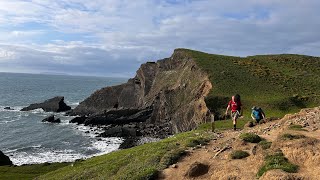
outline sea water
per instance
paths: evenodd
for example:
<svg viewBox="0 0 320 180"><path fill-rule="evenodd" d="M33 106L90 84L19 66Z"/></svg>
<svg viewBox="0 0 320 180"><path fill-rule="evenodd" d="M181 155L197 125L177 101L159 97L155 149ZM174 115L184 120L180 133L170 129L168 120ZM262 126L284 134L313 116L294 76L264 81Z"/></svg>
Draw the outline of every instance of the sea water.
<svg viewBox="0 0 320 180"><path fill-rule="evenodd" d="M33 103L39 103L56 96L65 96L65 103L73 108L95 91L103 87L121 84L127 80L123 78L89 77L59 75L45 75L4 73L0 73L0 151L7 155L15 165L30 164L49 162L69 162L78 159L83 159L98 155L104 154L118 149L122 141L120 138L97 138L96 136L101 130L96 128L73 124L68 121L75 117L64 116L64 113L59 113L45 112L41 109L25 112L19 111L23 108ZM61 123L57 124L40 122L41 120L52 114L61 119ZM4 107L9 107L14 110L5 110Z"/></svg>

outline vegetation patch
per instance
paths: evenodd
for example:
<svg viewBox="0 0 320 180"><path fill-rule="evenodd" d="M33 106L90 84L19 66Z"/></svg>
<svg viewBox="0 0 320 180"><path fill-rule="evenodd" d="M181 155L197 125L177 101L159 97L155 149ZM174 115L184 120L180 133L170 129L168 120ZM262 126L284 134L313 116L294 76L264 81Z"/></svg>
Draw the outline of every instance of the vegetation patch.
<svg viewBox="0 0 320 180"><path fill-rule="evenodd" d="M248 152L240 150L237 150L233 151L230 155L231 159L242 159L248 157L250 154Z"/></svg>
<svg viewBox="0 0 320 180"><path fill-rule="evenodd" d="M233 124L231 120L231 119L229 120L219 120L214 122L214 126L216 131L222 130L231 129L233 128ZM237 128L244 128L244 127L247 122L251 121L251 118L247 118L245 117L241 119L238 119L237 124ZM200 127L196 128L199 130L211 130L212 128L212 126L211 122L207 122L209 123L204 123L198 126Z"/></svg>
<svg viewBox="0 0 320 180"><path fill-rule="evenodd" d="M303 126L295 124L293 124L289 126L290 131L291 130L300 131L305 131L307 130L303 129L302 130Z"/></svg>
<svg viewBox="0 0 320 180"><path fill-rule="evenodd" d="M207 107L214 113L218 119L222 119L228 102L233 94L241 94L243 104L247 107L250 107L258 105L264 109L268 117L281 117L286 114L297 112L302 108L307 107L313 107L320 103L320 67L320 58L316 57L292 54L266 55L262 55L243 57L228 56L212 54L186 49L178 49L191 57L196 61L197 65L207 73L211 82L215 87L211 91L206 98ZM250 117L250 110L244 110L244 115Z"/></svg>
<svg viewBox="0 0 320 180"><path fill-rule="evenodd" d="M260 168L257 174L258 177L262 176L263 174L269 170L274 169L280 169L286 172L293 173L297 172L298 170L298 166L289 162L288 160L281 151L280 152L276 152L276 153L272 155L268 155L265 157L265 161L264 165Z"/></svg>
<svg viewBox="0 0 320 180"><path fill-rule="evenodd" d="M175 163L183 156L187 153L186 152L185 150L181 148L182 149L174 149L167 153L161 158L160 162L160 166L164 168L166 168Z"/></svg>
<svg viewBox="0 0 320 180"><path fill-rule="evenodd" d="M0 166L0 179L25 179L23 180L33 179L39 176L47 173L61 168L67 166L71 164L72 163L46 163L42 164L27 165L17 166Z"/></svg>
<svg viewBox="0 0 320 180"><path fill-rule="evenodd" d="M296 139L306 138L306 136L299 134L296 135L292 134L287 133L283 134L279 137L282 139L287 139L291 140Z"/></svg>
<svg viewBox="0 0 320 180"><path fill-rule="evenodd" d="M104 155L91 158L87 160L77 163L73 166L68 166L57 171L54 171L37 178L40 179L103 179L107 178L111 180L114 179L155 179L159 171L160 171L177 161L180 157L184 155L189 146L194 146L210 141L212 135L203 131L188 131L190 132L181 133L166 139L159 141L160 142L149 143L131 148L117 151Z"/></svg>
<svg viewBox="0 0 320 180"><path fill-rule="evenodd" d="M272 142L269 142L265 140L263 140L259 142L258 145L260 145L262 148L263 149L265 150L270 148L272 144Z"/></svg>
<svg viewBox="0 0 320 180"><path fill-rule="evenodd" d="M198 137L191 137L193 138L188 138L185 143L186 146L189 147L194 147L198 145L206 145L209 141L209 139L208 138Z"/></svg>
<svg viewBox="0 0 320 180"><path fill-rule="evenodd" d="M240 137L243 141L253 143L258 143L262 140L261 137L253 133L244 133L240 135Z"/></svg>

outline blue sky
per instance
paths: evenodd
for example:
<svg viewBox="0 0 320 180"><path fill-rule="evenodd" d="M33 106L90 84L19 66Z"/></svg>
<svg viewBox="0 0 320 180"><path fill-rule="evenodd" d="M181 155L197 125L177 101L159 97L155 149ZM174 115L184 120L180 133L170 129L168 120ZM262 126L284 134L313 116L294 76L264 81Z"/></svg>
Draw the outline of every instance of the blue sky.
<svg viewBox="0 0 320 180"><path fill-rule="evenodd" d="M75 75L115 76L132 77L142 62L161 59L170 56L175 48L189 48L216 54L243 56L262 54L269 54L290 53L320 56L320 22L318 18L320 14L320 1L316 0L188 0L94 0L60 0L54 1L32 0L0 0L0 72L49 73L61 73Z"/></svg>

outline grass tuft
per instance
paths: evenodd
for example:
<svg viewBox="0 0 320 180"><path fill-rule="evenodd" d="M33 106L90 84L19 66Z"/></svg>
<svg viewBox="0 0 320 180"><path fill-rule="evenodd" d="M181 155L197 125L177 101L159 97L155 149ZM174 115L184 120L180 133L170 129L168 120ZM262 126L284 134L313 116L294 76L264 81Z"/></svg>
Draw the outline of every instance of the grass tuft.
<svg viewBox="0 0 320 180"><path fill-rule="evenodd" d="M263 149L265 150L270 148L272 143L273 142L269 142L265 140L263 140L259 142L258 145L260 145L262 148Z"/></svg>
<svg viewBox="0 0 320 180"><path fill-rule="evenodd" d="M291 163L288 160L284 155L282 152L276 152L275 154L266 156L265 159L265 163L259 170L257 174L258 177L262 176L263 174L269 170L274 169L280 169L286 172L293 173L297 172L298 168L298 166Z"/></svg>
<svg viewBox="0 0 320 180"><path fill-rule="evenodd" d="M233 151L230 155L231 159L242 159L248 157L250 154L248 152L240 150L237 150Z"/></svg>
<svg viewBox="0 0 320 180"><path fill-rule="evenodd" d="M303 126L295 124L293 124L289 126L290 131L291 130L300 131L305 131L307 130L303 129L302 130Z"/></svg>
<svg viewBox="0 0 320 180"><path fill-rule="evenodd" d="M186 151L184 149L180 149L181 148L177 149L174 149L170 151L163 156L160 161L160 165L161 167L166 168L175 163L183 156L186 155Z"/></svg>
<svg viewBox="0 0 320 180"><path fill-rule="evenodd" d="M284 134L283 134L279 137L282 139L287 139L291 140L296 139L306 138L306 136L298 134L299 135L288 134L290 133L286 133Z"/></svg>
<svg viewBox="0 0 320 180"><path fill-rule="evenodd" d="M258 143L262 140L261 137L253 133L243 133L245 134L241 134L240 137L243 141L253 143Z"/></svg>

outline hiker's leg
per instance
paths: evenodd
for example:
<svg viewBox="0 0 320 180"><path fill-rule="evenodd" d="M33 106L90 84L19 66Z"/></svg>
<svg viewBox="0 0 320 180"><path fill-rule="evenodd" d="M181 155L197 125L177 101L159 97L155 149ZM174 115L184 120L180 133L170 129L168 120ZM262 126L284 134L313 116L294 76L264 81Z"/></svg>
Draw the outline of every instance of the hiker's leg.
<svg viewBox="0 0 320 180"><path fill-rule="evenodd" d="M235 115L233 118L233 125L235 131L236 129L236 123L237 117Z"/></svg>

